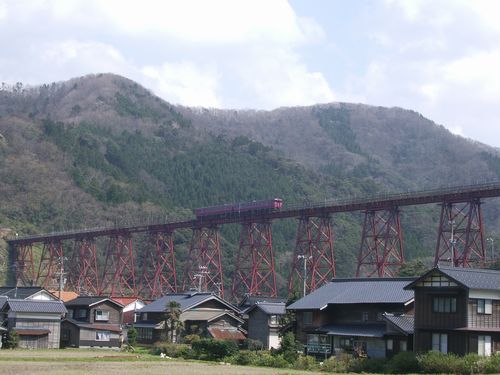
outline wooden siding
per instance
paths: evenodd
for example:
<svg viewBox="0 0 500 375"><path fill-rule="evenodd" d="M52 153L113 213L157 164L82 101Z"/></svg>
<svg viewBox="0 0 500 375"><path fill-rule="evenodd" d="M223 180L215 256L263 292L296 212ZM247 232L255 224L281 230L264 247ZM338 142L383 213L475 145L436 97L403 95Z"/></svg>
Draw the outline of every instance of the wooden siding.
<svg viewBox="0 0 500 375"><path fill-rule="evenodd" d="M415 291L415 329L439 329L444 330L463 327L467 327L467 299L465 290L457 288L437 288L417 288ZM433 297L454 297L457 299L456 304L456 312L453 313L449 312L433 312Z"/></svg>
<svg viewBox="0 0 500 375"><path fill-rule="evenodd" d="M419 330L415 332L415 352L426 352L432 350L432 333L446 333L448 336L448 340L447 345L448 349L448 353L453 353L459 355L465 355L468 351L468 334L464 332L458 332L442 330L435 330L431 331L423 330ZM477 346L476 351L477 353Z"/></svg>
<svg viewBox="0 0 500 375"><path fill-rule="evenodd" d="M254 310L250 312L248 322L248 339L259 340L263 345L264 350L269 348L269 337L270 331L268 321L270 317L259 308L255 308Z"/></svg>
<svg viewBox="0 0 500 375"><path fill-rule="evenodd" d="M477 313L477 309L478 299L469 299L468 308L468 322L467 326L473 328L500 328L500 300L492 300L492 314L481 314Z"/></svg>

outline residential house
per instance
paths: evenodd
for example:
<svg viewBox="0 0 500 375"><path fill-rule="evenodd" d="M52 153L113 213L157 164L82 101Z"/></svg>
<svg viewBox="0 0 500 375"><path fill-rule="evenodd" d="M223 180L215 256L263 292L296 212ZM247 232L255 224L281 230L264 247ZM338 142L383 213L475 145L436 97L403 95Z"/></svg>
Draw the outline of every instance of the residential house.
<svg viewBox="0 0 500 375"><path fill-rule="evenodd" d="M194 292L188 293L168 294L147 305L138 311L139 317L134 326L137 330L138 343L150 344L167 339L165 323L165 314L168 308L169 302L177 302L180 306L180 321L183 322L183 334L197 334L204 337L211 337L215 339L225 339L239 341L243 341L246 337L242 326L244 322L239 316L239 311L236 307L213 294L209 293L202 293ZM173 341L179 341L179 338L175 337Z"/></svg>
<svg viewBox="0 0 500 375"><path fill-rule="evenodd" d="M384 313L383 317L386 322L386 331L384 335L386 343L386 351L385 356L389 358L403 351L413 351L414 323L414 315Z"/></svg>
<svg viewBox="0 0 500 375"><path fill-rule="evenodd" d="M433 350L461 355L469 353L475 353L488 356L495 352L500 352L500 271L481 269L446 267L440 266L429 271L408 285L405 289L415 291L415 351L422 352Z"/></svg>
<svg viewBox="0 0 500 375"><path fill-rule="evenodd" d="M117 302L123 306L122 313L122 325L130 325L136 322L136 315L137 311L144 307L147 304L143 300L137 297L110 297L113 301Z"/></svg>
<svg viewBox="0 0 500 375"><path fill-rule="evenodd" d="M246 310L245 313L248 317L247 321L248 339L259 340L262 344L264 349L279 348L280 344L279 334L280 332L282 318L286 313L286 307L285 302L269 302L265 301L258 301Z"/></svg>
<svg viewBox="0 0 500 375"><path fill-rule="evenodd" d="M65 303L65 305L68 310L68 316L62 323L61 343L63 347L89 347L120 348L122 341L122 311L123 305L107 297L99 296L79 296L79 297Z"/></svg>
<svg viewBox="0 0 500 375"><path fill-rule="evenodd" d="M4 327L9 331L15 331L19 339L19 347L31 349L51 349L60 347L60 340L61 320L67 311L62 302L58 301L35 300L13 299L8 298L3 304L1 311L1 319L4 323Z"/></svg>
<svg viewBox="0 0 500 375"><path fill-rule="evenodd" d="M387 319L384 319L384 314L403 315L413 315L413 292L403 288L415 278L371 278L365 279L357 278L355 279L335 279L287 307L287 309L296 313L296 338L303 343L308 354L327 356L343 352L347 352L370 357L386 357L386 345L395 345L394 337L386 337L387 329ZM397 350L408 350L411 346L411 337L400 334L398 338L398 346L400 341L406 342ZM397 331L389 331L395 335Z"/></svg>
<svg viewBox="0 0 500 375"><path fill-rule="evenodd" d="M0 296L5 296L9 298L16 299L39 300L57 300L58 298L51 293L45 289L41 287L26 287L8 286L6 287L0 287Z"/></svg>

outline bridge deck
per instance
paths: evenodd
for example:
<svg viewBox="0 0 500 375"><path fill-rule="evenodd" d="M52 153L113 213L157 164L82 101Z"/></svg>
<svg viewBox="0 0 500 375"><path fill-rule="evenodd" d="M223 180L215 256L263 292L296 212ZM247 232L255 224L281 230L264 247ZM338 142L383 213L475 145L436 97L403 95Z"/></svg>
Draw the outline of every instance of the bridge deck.
<svg viewBox="0 0 500 375"><path fill-rule="evenodd" d="M290 206L283 210L268 213L248 214L236 214L215 218L206 218L138 226L134 226L115 228L101 228L52 233L39 235L20 237L6 241L11 245L26 245L36 243L74 239L94 238L104 236L114 236L145 232L167 232L182 228L207 227L215 225L278 219L308 216L312 217L344 212L381 210L393 207L440 203L454 203L465 202L475 199L500 197L500 182L422 191L380 195L366 198L359 198L339 200L327 200L323 202Z"/></svg>

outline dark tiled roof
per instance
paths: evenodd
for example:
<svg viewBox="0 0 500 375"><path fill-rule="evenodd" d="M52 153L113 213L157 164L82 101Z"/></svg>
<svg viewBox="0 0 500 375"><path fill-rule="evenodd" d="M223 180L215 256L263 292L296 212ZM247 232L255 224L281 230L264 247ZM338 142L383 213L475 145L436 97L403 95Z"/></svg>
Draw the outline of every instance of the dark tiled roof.
<svg viewBox="0 0 500 375"><path fill-rule="evenodd" d="M92 324L90 323L77 321L73 319L68 319L63 320L82 328L92 330L102 330L107 331L118 332L118 333L122 331L119 324L114 324L96 323Z"/></svg>
<svg viewBox="0 0 500 375"><path fill-rule="evenodd" d="M405 303L413 299L414 295L412 290L404 290L404 287L415 278L359 278L357 279L335 279L301 299L287 307L287 309L297 310L314 309L320 309L325 307L329 304L341 304L396 303Z"/></svg>
<svg viewBox="0 0 500 375"><path fill-rule="evenodd" d="M4 296L0 296L0 311L1 311L5 303L7 302L8 298L9 297Z"/></svg>
<svg viewBox="0 0 500 375"><path fill-rule="evenodd" d="M273 303L269 302L257 302L251 307L247 310L248 313L256 308L258 308L268 315L284 315L286 312L286 306L284 302L277 302Z"/></svg>
<svg viewBox="0 0 500 375"><path fill-rule="evenodd" d="M25 299L45 289L41 287L0 287L0 295L2 295L6 296L10 298L21 299ZM48 290L47 293L49 293Z"/></svg>
<svg viewBox="0 0 500 375"><path fill-rule="evenodd" d="M383 337L385 332L385 325L354 324L339 324L335 325L325 325L315 330L318 332L325 333L329 335L347 336L368 337Z"/></svg>
<svg viewBox="0 0 500 375"><path fill-rule="evenodd" d="M413 289L417 284L419 282L427 278L433 273L438 272L443 274L454 280L459 284L468 289L476 289L500 291L500 271L485 269L480 269L456 267L439 266L430 270L420 277L407 285L406 289Z"/></svg>
<svg viewBox="0 0 500 375"><path fill-rule="evenodd" d="M480 269L451 267L446 267L440 266L439 270L470 289L476 289L495 290L500 291L500 271L484 269Z"/></svg>
<svg viewBox="0 0 500 375"><path fill-rule="evenodd" d="M384 318L391 323L398 329L404 333L409 334L413 334L414 330L414 316L412 315L403 315L383 314Z"/></svg>
<svg viewBox="0 0 500 375"><path fill-rule="evenodd" d="M118 306L123 307L119 302L114 301L107 297L103 296L80 296L76 298L65 303L66 307L79 306L89 306L97 304L105 301L109 301L114 304Z"/></svg>
<svg viewBox="0 0 500 375"><path fill-rule="evenodd" d="M42 313L58 313L62 314L67 313L67 311L63 303L59 301L32 300L31 300L9 299L6 304L9 307L10 311L17 312Z"/></svg>
<svg viewBox="0 0 500 375"><path fill-rule="evenodd" d="M214 299L219 301L235 312L239 312L239 310L234 306L214 295L210 293L181 293L177 294L169 294L162 297L147 305L138 311L138 312L142 313L147 312L164 312L166 308L167 304L174 301L179 303L181 311L185 311L207 300Z"/></svg>

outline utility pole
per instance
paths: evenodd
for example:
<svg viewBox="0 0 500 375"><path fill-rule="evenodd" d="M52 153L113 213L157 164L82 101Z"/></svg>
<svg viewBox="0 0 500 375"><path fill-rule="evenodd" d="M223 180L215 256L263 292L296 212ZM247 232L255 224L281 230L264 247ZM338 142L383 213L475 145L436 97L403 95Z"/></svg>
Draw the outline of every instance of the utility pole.
<svg viewBox="0 0 500 375"><path fill-rule="evenodd" d="M302 259L303 261L303 297L307 296L306 295L307 287L307 260L313 259L312 258L312 256L308 256L303 254L297 256L298 259Z"/></svg>
<svg viewBox="0 0 500 375"><path fill-rule="evenodd" d="M199 273L195 274L193 278L198 279L198 292L202 293L202 286L204 283L205 276L206 276L208 272L207 270L207 266L199 266Z"/></svg>
<svg viewBox="0 0 500 375"><path fill-rule="evenodd" d="M490 243L491 247L491 256L492 264L495 260L495 256L494 243L494 238L490 237L489 237L485 240Z"/></svg>
<svg viewBox="0 0 500 375"><path fill-rule="evenodd" d="M60 260L60 266L59 285L59 300L62 301L63 280L64 276L64 257L65 256L61 255Z"/></svg>
<svg viewBox="0 0 500 375"><path fill-rule="evenodd" d="M455 267L455 246L456 240L454 237L455 220L450 220L449 223L451 227L451 235L450 239L451 249L451 267Z"/></svg>

